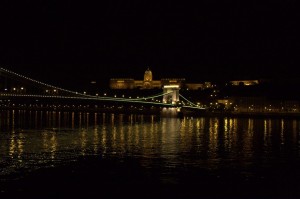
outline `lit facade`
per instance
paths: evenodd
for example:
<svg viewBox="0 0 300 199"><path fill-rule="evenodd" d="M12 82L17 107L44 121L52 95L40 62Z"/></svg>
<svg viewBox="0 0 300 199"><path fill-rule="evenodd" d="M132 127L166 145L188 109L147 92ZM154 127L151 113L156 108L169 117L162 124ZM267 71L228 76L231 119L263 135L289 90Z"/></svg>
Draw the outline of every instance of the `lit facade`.
<svg viewBox="0 0 300 199"><path fill-rule="evenodd" d="M149 68L145 71L144 75L144 79L142 80L136 80L129 78L114 78L110 79L109 87L112 89L163 89L164 86L169 85L178 85L179 88L186 88L190 90L194 90L203 89L211 87L211 83L210 82L206 82L203 84L195 83L191 83L187 84L185 78L163 78L160 80L153 80L153 76L152 72Z"/></svg>
<svg viewBox="0 0 300 199"><path fill-rule="evenodd" d="M122 79L110 79L110 88L113 89L134 89L136 85L135 86L135 81L134 79L124 78Z"/></svg>
<svg viewBox="0 0 300 199"><path fill-rule="evenodd" d="M247 86L255 85L259 84L259 81L257 80L233 80L235 81L230 81L230 83L234 86L242 85Z"/></svg>

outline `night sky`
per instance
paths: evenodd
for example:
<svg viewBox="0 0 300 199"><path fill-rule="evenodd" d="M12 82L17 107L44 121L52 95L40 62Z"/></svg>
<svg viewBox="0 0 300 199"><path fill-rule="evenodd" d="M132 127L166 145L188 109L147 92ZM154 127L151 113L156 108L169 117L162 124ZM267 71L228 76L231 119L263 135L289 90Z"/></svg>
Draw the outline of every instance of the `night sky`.
<svg viewBox="0 0 300 199"><path fill-rule="evenodd" d="M222 1L207 0L194 3L186 1L99 1L68 1L56 0L24 1L2 0L0 4L0 66L51 84L68 88L75 88L79 84L84 84L94 80L101 86L107 86L109 78L116 77L129 77L142 80L144 71L150 66L155 79L171 77L183 77L189 82L197 82L213 80L280 77L296 77L300 76L295 70L299 67L299 11L296 5L296 0L244 1Z"/></svg>

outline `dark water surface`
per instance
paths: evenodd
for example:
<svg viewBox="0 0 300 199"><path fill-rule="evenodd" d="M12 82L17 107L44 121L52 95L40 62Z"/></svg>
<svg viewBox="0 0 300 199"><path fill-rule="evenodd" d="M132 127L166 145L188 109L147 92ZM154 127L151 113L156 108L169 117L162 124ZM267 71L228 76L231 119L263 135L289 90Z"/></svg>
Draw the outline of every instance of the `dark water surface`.
<svg viewBox="0 0 300 199"><path fill-rule="evenodd" d="M300 118L290 119L208 117L204 118L162 118L158 116L144 115L108 114L100 113L44 111L0 111L0 172L0 198L300 198Z"/></svg>

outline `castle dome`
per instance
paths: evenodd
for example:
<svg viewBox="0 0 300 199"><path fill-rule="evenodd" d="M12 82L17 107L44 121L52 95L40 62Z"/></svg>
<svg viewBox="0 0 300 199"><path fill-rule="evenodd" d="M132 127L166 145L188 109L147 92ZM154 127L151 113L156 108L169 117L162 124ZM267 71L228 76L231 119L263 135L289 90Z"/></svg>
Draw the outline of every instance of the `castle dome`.
<svg viewBox="0 0 300 199"><path fill-rule="evenodd" d="M149 68L145 71L144 76L144 81L148 81L146 82L152 81L153 77L152 76L152 72Z"/></svg>

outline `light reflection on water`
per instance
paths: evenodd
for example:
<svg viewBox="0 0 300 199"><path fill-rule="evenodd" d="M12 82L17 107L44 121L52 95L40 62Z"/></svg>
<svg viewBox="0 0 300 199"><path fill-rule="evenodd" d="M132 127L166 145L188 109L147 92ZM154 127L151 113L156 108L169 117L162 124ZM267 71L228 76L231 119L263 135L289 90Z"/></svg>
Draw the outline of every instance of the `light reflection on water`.
<svg viewBox="0 0 300 199"><path fill-rule="evenodd" d="M0 152L1 158L0 162L1 176L3 177L24 172L30 172L38 168L51 167L75 161L78 157L91 155L103 158L110 157L118 158L131 157L139 159L142 166L147 168L156 167L162 167L166 175L173 175L177 168L203 168L209 170L221 168L246 168L258 165L267 166L271 161L284 158L290 158L299 159L300 120L237 118L226 117L222 118L162 118L154 116L133 115L77 112L41 111L28 111L14 110L14 111L0 111Z"/></svg>

